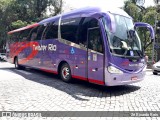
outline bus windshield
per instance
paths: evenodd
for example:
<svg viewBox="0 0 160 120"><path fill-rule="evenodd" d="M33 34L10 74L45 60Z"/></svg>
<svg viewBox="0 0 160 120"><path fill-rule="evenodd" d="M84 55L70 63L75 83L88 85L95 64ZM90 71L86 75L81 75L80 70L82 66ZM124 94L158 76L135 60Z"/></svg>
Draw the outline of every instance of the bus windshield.
<svg viewBox="0 0 160 120"><path fill-rule="evenodd" d="M140 40L137 33L134 29L134 25L132 19L123 16L117 15L113 15L112 22L108 22L110 21L106 18L103 18L103 21L108 38L109 43L112 54L124 57L141 57L143 56L142 51L141 41Z"/></svg>

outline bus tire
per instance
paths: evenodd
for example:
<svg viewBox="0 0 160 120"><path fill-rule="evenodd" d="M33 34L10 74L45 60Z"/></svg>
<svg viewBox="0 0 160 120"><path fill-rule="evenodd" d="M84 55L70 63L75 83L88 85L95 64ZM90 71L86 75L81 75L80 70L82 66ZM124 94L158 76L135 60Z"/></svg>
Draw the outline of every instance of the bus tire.
<svg viewBox="0 0 160 120"><path fill-rule="evenodd" d="M71 70L68 64L67 63L63 63L65 64L62 64L60 71L60 77L63 81L68 83L71 82Z"/></svg>
<svg viewBox="0 0 160 120"><path fill-rule="evenodd" d="M154 75L157 75L159 73L153 72Z"/></svg>
<svg viewBox="0 0 160 120"><path fill-rule="evenodd" d="M18 62L18 57L16 57L14 62L16 70L17 69L22 69L23 71L24 67L19 65Z"/></svg>

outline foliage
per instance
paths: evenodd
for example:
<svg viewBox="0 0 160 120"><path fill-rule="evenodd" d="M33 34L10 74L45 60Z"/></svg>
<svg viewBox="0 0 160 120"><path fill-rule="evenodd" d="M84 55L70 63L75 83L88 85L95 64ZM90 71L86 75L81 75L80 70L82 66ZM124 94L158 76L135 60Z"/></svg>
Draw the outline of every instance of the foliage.
<svg viewBox="0 0 160 120"><path fill-rule="evenodd" d="M147 11L143 16L143 17L142 21L150 24L153 26L154 26L155 22L155 20L156 10L152 8L150 10L149 7Z"/></svg>
<svg viewBox="0 0 160 120"><path fill-rule="evenodd" d="M62 12L63 1L61 0L0 0L0 15L1 13L0 22L0 51L1 53L1 49L6 40L7 32L17 28L19 28L35 22L37 22L49 16L46 11L50 11L51 13L51 15L56 15Z"/></svg>
<svg viewBox="0 0 160 120"><path fill-rule="evenodd" d="M135 22L138 21L140 20L138 19L140 19L142 15L139 7L138 7L131 1L126 1L124 7L124 9L129 15L133 17Z"/></svg>
<svg viewBox="0 0 160 120"><path fill-rule="evenodd" d="M16 21L11 23L11 26L15 29L22 27L27 26L27 22L25 21L18 20Z"/></svg>

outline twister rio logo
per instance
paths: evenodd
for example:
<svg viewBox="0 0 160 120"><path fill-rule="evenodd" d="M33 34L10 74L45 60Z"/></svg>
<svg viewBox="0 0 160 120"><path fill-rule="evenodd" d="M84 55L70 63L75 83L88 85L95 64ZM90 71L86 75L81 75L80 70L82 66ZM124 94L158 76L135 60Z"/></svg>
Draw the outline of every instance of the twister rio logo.
<svg viewBox="0 0 160 120"><path fill-rule="evenodd" d="M27 57L20 60L19 61L20 64L23 64L32 59L36 56L39 51L56 51L57 49L57 45L52 44L44 45L39 45L39 43L37 42L20 42L12 44L10 48L11 48L10 56L13 58L16 56L17 56L24 50L28 48L32 49L31 50L31 52Z"/></svg>
<svg viewBox="0 0 160 120"><path fill-rule="evenodd" d="M16 56L18 56L21 52L27 48L31 48L32 50L32 51L27 57L20 60L19 61L20 64L24 64L25 63L29 60L33 58L37 55L38 51L39 50L34 49L35 46L39 46L39 43L37 42L17 42L19 43L15 43L10 46L10 52L11 50L10 55L10 57L13 58Z"/></svg>

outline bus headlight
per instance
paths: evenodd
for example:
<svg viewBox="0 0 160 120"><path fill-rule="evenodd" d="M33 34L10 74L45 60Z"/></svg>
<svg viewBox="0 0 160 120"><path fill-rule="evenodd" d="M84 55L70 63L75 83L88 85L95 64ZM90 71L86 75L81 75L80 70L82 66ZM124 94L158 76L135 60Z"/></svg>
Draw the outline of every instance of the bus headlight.
<svg viewBox="0 0 160 120"><path fill-rule="evenodd" d="M113 66L109 66L108 69L109 72L115 74L123 74L123 72L122 71L118 69Z"/></svg>

